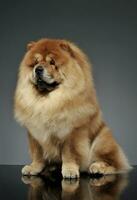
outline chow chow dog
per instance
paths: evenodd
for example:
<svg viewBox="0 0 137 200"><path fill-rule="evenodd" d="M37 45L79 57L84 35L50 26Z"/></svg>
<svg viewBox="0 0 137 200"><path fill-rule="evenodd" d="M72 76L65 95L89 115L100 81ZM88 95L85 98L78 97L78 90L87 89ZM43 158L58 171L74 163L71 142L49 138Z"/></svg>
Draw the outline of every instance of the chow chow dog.
<svg viewBox="0 0 137 200"><path fill-rule="evenodd" d="M30 42L27 46L27 51L20 65L16 90L15 95L15 117L18 122L27 129L32 162L30 165L26 165L22 170L22 175L38 175L46 166L46 162L54 162L62 164L61 170L63 178L77 178L80 176L80 172L85 171L89 173L112 174L126 171L131 168L127 159L118 143L115 140L112 135L111 131L104 121L102 115L96 95L93 79L91 65L87 57L83 51L73 43L69 41L60 39L49 39L45 38L35 42Z"/></svg>

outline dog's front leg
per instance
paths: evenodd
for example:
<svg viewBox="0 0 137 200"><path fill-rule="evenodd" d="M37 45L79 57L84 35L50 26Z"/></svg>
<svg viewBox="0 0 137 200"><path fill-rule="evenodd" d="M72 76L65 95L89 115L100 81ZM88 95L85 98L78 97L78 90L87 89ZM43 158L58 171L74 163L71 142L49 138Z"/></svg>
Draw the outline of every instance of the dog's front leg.
<svg viewBox="0 0 137 200"><path fill-rule="evenodd" d="M24 166L22 169L22 174L25 175L36 175L40 173L43 169L45 165L45 162L43 158L43 152L42 148L38 142L38 141L35 140L31 134L31 133L28 132L29 145L31 157L32 159L32 163L29 165Z"/></svg>
<svg viewBox="0 0 137 200"><path fill-rule="evenodd" d="M73 144L70 142L66 142L63 147L62 152L62 174L63 178L78 178L79 176L79 166L77 156L77 154L73 148Z"/></svg>

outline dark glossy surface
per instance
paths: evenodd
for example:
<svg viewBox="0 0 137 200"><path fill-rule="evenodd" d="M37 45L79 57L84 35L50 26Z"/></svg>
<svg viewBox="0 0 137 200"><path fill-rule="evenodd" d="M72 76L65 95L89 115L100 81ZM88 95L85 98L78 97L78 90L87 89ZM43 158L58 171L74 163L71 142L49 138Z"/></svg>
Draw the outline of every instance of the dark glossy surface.
<svg viewBox="0 0 137 200"><path fill-rule="evenodd" d="M137 199L137 167L134 167L132 171L128 174L123 176L119 175L115 176L107 176L99 178L95 178L85 175L81 175L80 180L63 180L59 174L59 172L53 173L46 172L46 176L36 177L21 177L21 170L22 166L6 166L2 165L4 166L0 166L0 199L9 200L7 199L20 200L24 200L28 199L33 200L119 200L128 200Z"/></svg>

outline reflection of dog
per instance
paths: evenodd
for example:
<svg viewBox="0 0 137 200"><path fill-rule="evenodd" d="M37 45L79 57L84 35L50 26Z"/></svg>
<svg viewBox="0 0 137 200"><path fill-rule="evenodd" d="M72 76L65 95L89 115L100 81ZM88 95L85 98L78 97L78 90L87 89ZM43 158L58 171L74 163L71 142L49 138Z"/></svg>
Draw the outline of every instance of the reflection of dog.
<svg viewBox="0 0 137 200"><path fill-rule="evenodd" d="M112 136L110 131L102 119L101 112L97 100L91 73L90 72L90 65L84 53L75 45L65 40L59 40L43 39L39 41L28 44L28 50L20 66L18 82L15 97L15 115L17 120L28 129L28 134L31 152L33 161L32 164L23 168L22 173L25 174L35 175L41 172L45 166L45 160L52 160L62 163L62 173L63 177L72 178L79 177L79 171L87 171L93 173L99 172L97 173L109 174L129 169L129 165L121 149Z"/></svg>
<svg viewBox="0 0 137 200"><path fill-rule="evenodd" d="M77 179L63 179L62 182L62 188L60 183L58 181L57 185L53 180L53 182L45 181L39 177L33 176L29 177L25 176L22 179L25 184L29 184L30 185L29 190L29 200L33 200L54 199L58 200L60 199L64 200L69 199L74 200L72 199L85 200L83 199L90 200L88 199L97 200L118 200L122 191L124 190L127 184L127 179L125 176L115 175L108 175L97 179L93 179L81 178L80 181ZM57 181L57 179L54 180Z"/></svg>

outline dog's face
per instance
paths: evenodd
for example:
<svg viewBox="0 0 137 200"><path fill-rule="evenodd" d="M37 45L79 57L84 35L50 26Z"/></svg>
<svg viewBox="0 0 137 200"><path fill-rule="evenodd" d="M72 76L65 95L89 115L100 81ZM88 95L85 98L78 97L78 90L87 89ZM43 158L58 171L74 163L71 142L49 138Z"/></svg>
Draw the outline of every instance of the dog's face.
<svg viewBox="0 0 137 200"><path fill-rule="evenodd" d="M66 73L68 76L71 67L74 63L74 59L69 59L73 57L73 53L70 48L68 44L64 43L66 42L62 40L52 40L44 39L37 42L33 42L28 44L28 51L24 59L24 67L26 67L27 73L31 82L36 88L39 92L45 92L43 91L49 92L59 87L59 85L63 83L67 77L66 78Z"/></svg>

